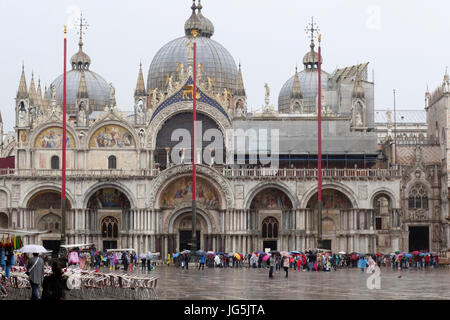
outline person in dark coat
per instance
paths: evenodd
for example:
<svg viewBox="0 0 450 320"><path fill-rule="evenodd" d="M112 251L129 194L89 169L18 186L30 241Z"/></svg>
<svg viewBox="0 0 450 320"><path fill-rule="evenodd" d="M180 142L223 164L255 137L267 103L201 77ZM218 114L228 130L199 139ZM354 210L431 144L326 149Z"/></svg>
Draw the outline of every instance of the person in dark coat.
<svg viewBox="0 0 450 320"><path fill-rule="evenodd" d="M52 265L52 270L53 274L49 276L44 278L43 285L42 300L65 300L65 290L67 290L66 279L63 275L61 264L57 261L54 261Z"/></svg>
<svg viewBox="0 0 450 320"><path fill-rule="evenodd" d="M31 286L32 293L31 300L39 300L39 294L38 287L42 284L44 277L44 263L43 258L39 257L38 253L33 253L33 257L29 261L27 265L27 272Z"/></svg>

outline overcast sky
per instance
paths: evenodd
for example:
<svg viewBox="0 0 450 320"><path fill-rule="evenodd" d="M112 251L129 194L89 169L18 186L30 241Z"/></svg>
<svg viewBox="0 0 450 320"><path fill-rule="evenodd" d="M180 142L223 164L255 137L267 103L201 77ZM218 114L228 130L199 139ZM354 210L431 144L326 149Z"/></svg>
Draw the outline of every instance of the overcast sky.
<svg viewBox="0 0 450 320"><path fill-rule="evenodd" d="M319 25L322 36L323 69L330 73L339 68L369 61L369 81L375 69L375 109L384 109L392 106L394 87L397 93L397 108L402 109L423 109L426 84L433 90L441 84L446 66L450 64L450 24L448 20L450 1L444 0L423 1L415 0L397 0L393 1L333 0L310 1L292 0L202 0L203 14L212 21L215 27L213 38L229 50L237 64L241 61L249 111L259 109L264 102L264 82L270 83L272 104L277 105L278 93L285 81L294 74L296 64L302 69L302 57L309 49L309 40L304 30L313 15ZM63 26L73 21L74 16L81 8L89 26L84 37L84 50L92 59L91 69L116 86L116 99L121 110L132 110L133 96L137 78L139 62L142 58L145 82L152 58L164 44L184 34L184 24L191 13L191 0L78 0L0 0L0 37L1 41L0 106L6 131L12 130L14 123L14 101L19 83L22 61L24 60L28 86L33 69L36 81L40 76L42 89L63 72ZM68 60L77 50L78 36L75 29L70 29L68 37Z"/></svg>

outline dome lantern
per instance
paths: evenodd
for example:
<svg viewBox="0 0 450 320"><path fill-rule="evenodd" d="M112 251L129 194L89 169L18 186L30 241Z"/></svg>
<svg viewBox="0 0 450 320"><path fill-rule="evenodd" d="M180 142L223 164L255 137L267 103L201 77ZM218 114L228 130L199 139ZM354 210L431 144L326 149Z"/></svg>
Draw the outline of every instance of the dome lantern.
<svg viewBox="0 0 450 320"><path fill-rule="evenodd" d="M191 7L192 13L188 20L185 22L185 26L184 27L186 36L191 36L192 34L192 30L198 30L201 35L203 30L202 27L202 22L199 18L195 11L198 8L195 4L195 0L193 0L193 3Z"/></svg>

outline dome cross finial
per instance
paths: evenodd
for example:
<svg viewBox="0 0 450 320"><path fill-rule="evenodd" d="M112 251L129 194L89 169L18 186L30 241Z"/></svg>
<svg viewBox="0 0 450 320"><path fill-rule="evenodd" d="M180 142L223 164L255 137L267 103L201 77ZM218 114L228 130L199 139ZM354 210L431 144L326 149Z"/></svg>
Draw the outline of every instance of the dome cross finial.
<svg viewBox="0 0 450 320"><path fill-rule="evenodd" d="M312 49L314 46L314 39L318 34L320 30L317 24L317 23L314 22L314 18L312 17L311 16L311 21L307 26L305 29L306 33L309 34L310 40L311 38L311 43Z"/></svg>
<svg viewBox="0 0 450 320"><path fill-rule="evenodd" d="M83 27L86 30L89 25L87 23L85 19L83 19L82 12L81 10L79 22L79 26L80 30L78 32L79 36L80 34L79 45L80 49L81 49L83 45L82 36L84 33L85 35L85 31L83 31Z"/></svg>

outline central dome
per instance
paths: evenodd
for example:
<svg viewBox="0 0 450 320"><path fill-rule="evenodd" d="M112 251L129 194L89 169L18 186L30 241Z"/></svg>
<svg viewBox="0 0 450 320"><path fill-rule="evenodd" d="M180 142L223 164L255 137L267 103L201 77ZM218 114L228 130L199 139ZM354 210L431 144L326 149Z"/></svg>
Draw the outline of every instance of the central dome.
<svg viewBox="0 0 450 320"><path fill-rule="evenodd" d="M147 87L148 93L153 88L165 89L167 79L170 75L175 79L179 63L183 63L186 71L188 67L188 57L187 44L193 39L190 35L192 29L198 29L199 33L197 40L197 66L202 63L201 75L203 79L212 78L214 82L213 90L217 92L222 92L227 89L234 93L237 87L238 73L237 65L229 52L220 44L210 38L214 32L214 28L210 20L204 17L201 13L195 14L197 7L193 5L193 12L191 16L185 23L185 36L176 39L171 41L165 45L157 52L152 61L149 68L147 83Z"/></svg>

